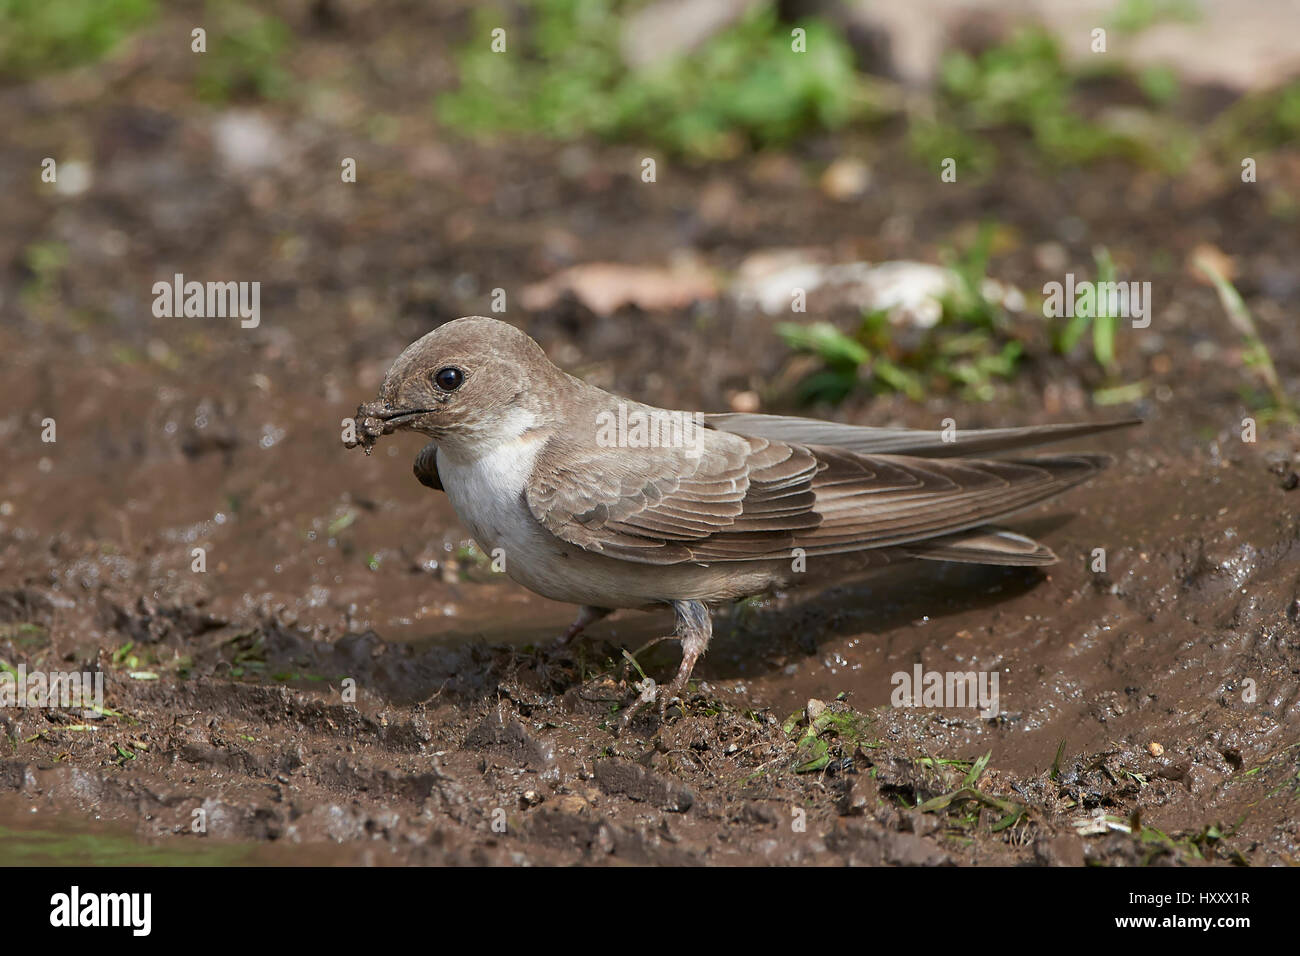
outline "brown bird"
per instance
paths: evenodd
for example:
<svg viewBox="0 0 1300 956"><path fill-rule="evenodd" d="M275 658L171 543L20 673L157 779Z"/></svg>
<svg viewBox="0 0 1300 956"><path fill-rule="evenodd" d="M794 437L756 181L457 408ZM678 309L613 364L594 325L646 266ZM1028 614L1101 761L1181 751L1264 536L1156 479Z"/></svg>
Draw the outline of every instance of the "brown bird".
<svg viewBox="0 0 1300 956"><path fill-rule="evenodd" d="M802 418L739 413L705 414L656 408L603 391L559 370L529 336L502 321L476 316L453 320L414 342L397 358L381 386L379 400L358 408L359 442L368 450L378 436L400 428L422 432L433 440L416 457L415 472L422 484L444 491L483 552L503 556L507 575L542 596L583 606L565 640L615 609L672 607L684 655L676 675L664 690L644 683L639 704L625 712L623 724L643 705L657 700L661 710L680 695L712 634L708 605L802 584L822 584L905 558L999 565L1047 565L1058 560L1047 547L1025 536L986 525L1077 485L1111 462L1107 456L1084 454L1008 459L973 457L1130 426L1136 421L973 430L955 433L854 426Z"/></svg>

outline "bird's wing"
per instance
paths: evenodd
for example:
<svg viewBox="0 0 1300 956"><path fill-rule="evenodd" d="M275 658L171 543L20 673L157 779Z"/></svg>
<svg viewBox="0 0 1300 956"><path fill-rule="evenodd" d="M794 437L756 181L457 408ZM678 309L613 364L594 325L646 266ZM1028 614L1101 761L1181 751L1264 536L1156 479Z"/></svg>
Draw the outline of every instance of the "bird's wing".
<svg viewBox="0 0 1300 956"><path fill-rule="evenodd" d="M722 535L751 541L761 550L761 541L771 539L774 545L797 531L811 531L820 523L810 482L822 465L810 451L783 443L747 438L700 429L698 448L612 448L582 447L553 436L538 456L524 494L534 516L556 536L590 551L652 564L692 562L695 548Z"/></svg>
<svg viewBox="0 0 1300 956"><path fill-rule="evenodd" d="M1050 443L1141 424L1141 420L1133 419L1101 423L1072 423L1003 428L956 430L945 440L945 432L912 429L859 426L797 417L742 413L717 413L702 416L708 427L740 435L836 447L865 454L894 454L936 458L974 456Z"/></svg>
<svg viewBox="0 0 1300 956"><path fill-rule="evenodd" d="M909 544L970 529L1045 499L1091 476L1110 461L1104 456L1077 455L1016 461L940 460L895 455L863 455L837 448L806 445L702 429L700 448L582 448L553 436L539 455L525 490L526 503L539 522L559 538L595 553L646 564L709 563L787 558L796 547L811 556Z"/></svg>

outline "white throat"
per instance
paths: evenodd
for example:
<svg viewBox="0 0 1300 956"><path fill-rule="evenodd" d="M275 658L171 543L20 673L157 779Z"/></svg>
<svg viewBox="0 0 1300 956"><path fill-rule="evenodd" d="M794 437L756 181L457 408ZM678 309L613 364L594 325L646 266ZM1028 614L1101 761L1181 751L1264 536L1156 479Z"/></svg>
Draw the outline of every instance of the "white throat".
<svg viewBox="0 0 1300 956"><path fill-rule="evenodd" d="M541 445L535 440L543 434L536 431L543 423L538 414L516 406L499 418L480 425L458 427L456 435L435 437L439 450L439 463L445 460L453 465L468 466L487 458L509 458L518 455L523 449ZM531 461L525 475L531 471Z"/></svg>

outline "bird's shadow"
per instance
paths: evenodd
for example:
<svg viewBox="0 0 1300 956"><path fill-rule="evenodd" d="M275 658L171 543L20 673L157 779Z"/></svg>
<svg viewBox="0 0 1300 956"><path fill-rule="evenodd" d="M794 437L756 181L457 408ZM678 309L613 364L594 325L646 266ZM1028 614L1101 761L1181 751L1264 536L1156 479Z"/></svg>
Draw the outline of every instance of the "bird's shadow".
<svg viewBox="0 0 1300 956"><path fill-rule="evenodd" d="M792 656L816 654L822 645L842 636L885 632L920 622L995 607L1041 585L1049 568L987 565L918 560L879 569L861 578L824 588L806 588L739 602L714 611L714 631L708 652L694 671L698 677L722 680L753 676L777 667ZM591 637L621 646L635 646L672 631L672 617L667 611L652 615L620 616L610 629L594 628ZM675 666L676 645L665 641L637 660L644 666L670 676ZM1071 515L1050 515L1031 521L1019 521L1017 530L1038 539L1070 521Z"/></svg>
<svg viewBox="0 0 1300 956"><path fill-rule="evenodd" d="M938 620L948 616L992 607L1038 587L1044 576L1041 568L1005 567L937 562L919 562L881 571L866 580L825 590L785 595L750 613L743 603L717 615L710 653L696 673L718 679L755 675L757 661L786 658L794 654L815 655L823 644L842 636L886 632L918 622Z"/></svg>
<svg viewBox="0 0 1300 956"><path fill-rule="evenodd" d="M917 560L887 567L860 579L825 587L802 589L740 602L714 610L714 635L707 654L696 668L695 677L715 680L750 679L780 668L793 657L815 655L822 645L844 635L887 632L910 624L993 607L1032 590L1044 580L1044 569ZM530 670L554 691L561 690L561 674L588 673L598 660L614 660L620 667L623 649L633 650L673 631L673 616L667 608L660 613L621 612L595 625L565 648L555 646L558 630L541 623L516 624L457 635L444 632L424 653L431 672L456 671L465 690L493 694L501 668ZM681 656L676 641L663 641L636 657L638 664L659 680L674 674ZM1069 520L1069 516L1051 516L1030 522L1019 522L1019 530L1036 538ZM417 695L417 688L406 687L399 697Z"/></svg>

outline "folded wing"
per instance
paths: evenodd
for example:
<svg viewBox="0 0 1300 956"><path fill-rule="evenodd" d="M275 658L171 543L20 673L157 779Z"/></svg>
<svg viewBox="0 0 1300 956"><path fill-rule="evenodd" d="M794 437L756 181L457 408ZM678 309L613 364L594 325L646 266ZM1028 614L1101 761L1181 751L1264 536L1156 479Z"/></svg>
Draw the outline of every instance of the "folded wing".
<svg viewBox="0 0 1300 956"><path fill-rule="evenodd" d="M1103 455L1073 455L1020 460L943 460L906 455L867 455L843 448L705 430L699 449L581 449L554 437L539 457L524 496L535 518L559 538L598 554L649 564L736 562L788 558L796 547L811 556L907 545L968 531L1054 495L1090 477L1110 461ZM934 542L937 558L948 552L971 561L979 549L998 551L997 542L973 539L963 546L958 541ZM1047 563L1034 558L1017 563Z"/></svg>
<svg viewBox="0 0 1300 956"><path fill-rule="evenodd" d="M1072 439L1141 424L1141 420L1133 419L1102 423L1072 423L1003 428L957 430L946 440L944 432L899 428L883 428L860 426L795 417L744 413L721 413L702 416L706 425L717 430L748 436L835 447L864 454L901 454L933 458L975 456Z"/></svg>

